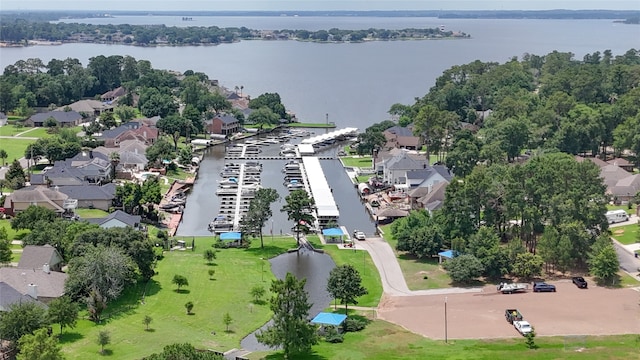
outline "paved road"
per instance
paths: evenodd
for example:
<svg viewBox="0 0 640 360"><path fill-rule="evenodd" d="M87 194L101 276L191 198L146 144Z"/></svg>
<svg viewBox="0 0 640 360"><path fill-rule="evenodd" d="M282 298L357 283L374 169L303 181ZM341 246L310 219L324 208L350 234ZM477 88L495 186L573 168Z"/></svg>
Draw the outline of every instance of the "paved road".
<svg viewBox="0 0 640 360"><path fill-rule="evenodd" d="M368 238L364 241L359 241L356 246L359 248L363 248L368 251L380 274L384 293L391 296L405 296L436 295L483 292L482 288L449 288L412 291L408 287L394 251L388 243L383 239L378 236L373 238Z"/></svg>

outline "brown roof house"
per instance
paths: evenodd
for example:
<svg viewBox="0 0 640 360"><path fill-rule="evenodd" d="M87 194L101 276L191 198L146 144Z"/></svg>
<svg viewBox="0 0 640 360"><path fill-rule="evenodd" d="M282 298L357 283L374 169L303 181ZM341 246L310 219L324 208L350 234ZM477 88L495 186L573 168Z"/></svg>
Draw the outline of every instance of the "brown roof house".
<svg viewBox="0 0 640 360"><path fill-rule="evenodd" d="M240 123L238 119L231 115L225 114L219 114L210 119L205 121L205 125L206 129L210 134L227 135L231 135L240 131Z"/></svg>
<svg viewBox="0 0 640 360"><path fill-rule="evenodd" d="M0 268L0 282L3 282L21 294L30 296L30 297L46 304L51 301L64 295L64 286L65 282L68 277L66 273L51 271L47 265L37 269L29 269L9 267Z"/></svg>
<svg viewBox="0 0 640 360"><path fill-rule="evenodd" d="M125 95L126 94L126 90L122 86L107 92L102 95L101 96L101 100L104 102L110 103L116 100L120 97Z"/></svg>
<svg viewBox="0 0 640 360"><path fill-rule="evenodd" d="M442 207L445 199L445 192L449 182L443 181L427 188L421 187L415 189L410 192L411 201L413 209L424 209L431 213L436 210Z"/></svg>
<svg viewBox="0 0 640 360"><path fill-rule="evenodd" d="M618 166L623 169L629 172L633 172L634 166L634 164L623 158L615 158L608 161L606 162L609 164Z"/></svg>
<svg viewBox="0 0 640 360"><path fill-rule="evenodd" d="M631 175L619 180L616 184L607 188L607 194L611 195L614 199L614 202L618 203L623 202L627 203L632 200L637 193L640 192L640 174L634 174L636 175Z"/></svg>
<svg viewBox="0 0 640 360"><path fill-rule="evenodd" d="M394 148L402 148L412 150L418 150L422 145L420 137L414 135L411 127L394 126L382 132L387 141L385 148L389 149Z"/></svg>
<svg viewBox="0 0 640 360"><path fill-rule="evenodd" d="M49 244L43 246L29 245L25 246L21 257L17 267L23 269L44 269L48 266L49 270L60 272L62 269L63 259L58 250Z"/></svg>
<svg viewBox="0 0 640 360"><path fill-rule="evenodd" d="M51 118L56 122L57 126L62 127L70 127L77 126L83 122L83 116L79 112L73 111L48 111L50 112L38 113L33 115L28 119L25 122L26 125L34 127L43 127L48 119Z"/></svg>
<svg viewBox="0 0 640 360"><path fill-rule="evenodd" d="M83 114L87 117L91 117L98 116L103 112L108 111L112 111L114 107L113 105L97 100L88 99L86 100L80 100L68 105L63 106L56 109L55 111L66 112L70 110Z"/></svg>
<svg viewBox="0 0 640 360"><path fill-rule="evenodd" d="M64 202L68 199L67 195L54 189L52 189L40 186L32 186L16 190L6 197L4 206L7 214L12 215L24 210L32 205L41 206L55 211L58 213L64 213Z"/></svg>

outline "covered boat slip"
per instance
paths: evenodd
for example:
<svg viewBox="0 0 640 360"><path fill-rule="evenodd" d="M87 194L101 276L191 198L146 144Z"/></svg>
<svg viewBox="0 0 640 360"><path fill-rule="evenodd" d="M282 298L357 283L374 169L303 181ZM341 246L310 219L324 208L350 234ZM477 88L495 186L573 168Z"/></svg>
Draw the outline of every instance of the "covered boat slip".
<svg viewBox="0 0 640 360"><path fill-rule="evenodd" d="M317 157L303 157L302 159L306 176L312 196L313 196L317 210L317 218L319 225L323 226L332 221L337 221L339 215L339 211L334 199L331 188L329 187L319 160Z"/></svg>
<svg viewBox="0 0 640 360"><path fill-rule="evenodd" d="M358 128L346 128L333 131L329 133L315 136L307 139L302 140L301 144L310 144L312 145L321 143L330 140L339 140L339 139L357 135Z"/></svg>

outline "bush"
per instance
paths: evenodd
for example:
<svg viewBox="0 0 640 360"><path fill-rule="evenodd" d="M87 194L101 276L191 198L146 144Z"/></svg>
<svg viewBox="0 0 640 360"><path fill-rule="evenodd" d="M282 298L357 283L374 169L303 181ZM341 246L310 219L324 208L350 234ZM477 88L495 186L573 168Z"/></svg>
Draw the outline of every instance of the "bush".
<svg viewBox="0 0 640 360"><path fill-rule="evenodd" d="M346 332L356 332L364 329L368 323L368 321L364 319L354 318L348 318L344 321L343 326L343 330Z"/></svg>
<svg viewBox="0 0 640 360"><path fill-rule="evenodd" d="M342 343L344 340L344 335L339 333L335 327L331 326L326 328L325 329L325 341L331 343Z"/></svg>

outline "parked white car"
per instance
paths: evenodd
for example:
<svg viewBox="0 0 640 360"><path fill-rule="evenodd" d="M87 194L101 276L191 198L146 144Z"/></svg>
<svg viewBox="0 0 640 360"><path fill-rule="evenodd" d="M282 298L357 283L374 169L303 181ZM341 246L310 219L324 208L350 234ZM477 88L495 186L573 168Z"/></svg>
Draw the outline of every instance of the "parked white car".
<svg viewBox="0 0 640 360"><path fill-rule="evenodd" d="M520 334L525 335L531 332L532 328L529 322L527 321L514 321L513 324L516 329Z"/></svg>
<svg viewBox="0 0 640 360"><path fill-rule="evenodd" d="M354 238L358 240L366 240L366 234L365 236L364 232L356 230L355 232L354 230Z"/></svg>

